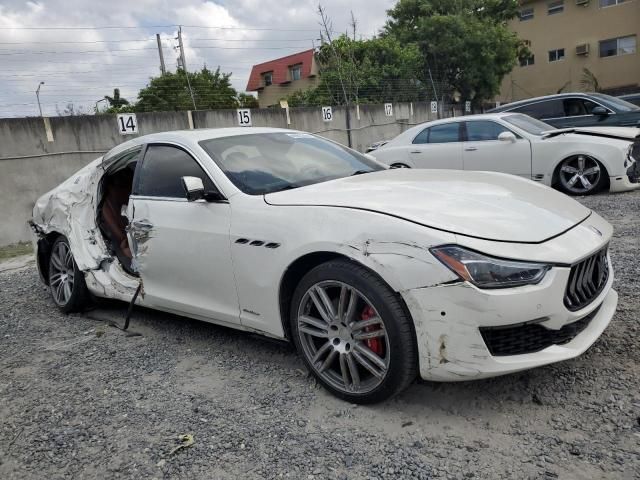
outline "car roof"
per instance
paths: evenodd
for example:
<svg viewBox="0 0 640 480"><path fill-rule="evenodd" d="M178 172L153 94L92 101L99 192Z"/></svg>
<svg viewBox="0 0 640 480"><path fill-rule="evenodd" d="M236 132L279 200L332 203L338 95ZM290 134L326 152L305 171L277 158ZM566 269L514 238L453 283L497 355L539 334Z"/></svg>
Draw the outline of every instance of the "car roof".
<svg viewBox="0 0 640 480"><path fill-rule="evenodd" d="M281 128L259 127L227 127L225 128L215 128L184 130L177 130L154 133L140 136L125 142L113 148L105 154L104 159L107 159L140 145L148 143L163 142L168 142L182 144L190 144L197 143L204 140L251 134L259 134L285 132L290 133L309 133L295 130Z"/></svg>
<svg viewBox="0 0 640 480"><path fill-rule="evenodd" d="M572 92L568 93L563 93L530 98L509 103L500 106L495 108L488 111L490 113L495 113L502 112L525 105L538 102L547 100L568 98L575 97L591 98L593 94L582 92Z"/></svg>

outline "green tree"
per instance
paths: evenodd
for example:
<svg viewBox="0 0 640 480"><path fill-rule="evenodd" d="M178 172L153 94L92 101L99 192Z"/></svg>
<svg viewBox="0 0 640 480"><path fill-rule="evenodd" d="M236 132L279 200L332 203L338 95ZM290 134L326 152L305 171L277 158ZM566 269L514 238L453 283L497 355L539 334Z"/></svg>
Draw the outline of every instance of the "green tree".
<svg viewBox="0 0 640 480"><path fill-rule="evenodd" d="M129 105L129 101L121 97L119 88L114 88L113 97L109 96L104 97L109 104L109 108L119 108L126 105Z"/></svg>
<svg viewBox="0 0 640 480"><path fill-rule="evenodd" d="M166 73L157 77L151 78L149 84L138 92L138 101L135 105L135 111L142 112L153 111L193 110L195 102L196 109L209 109L232 108L238 106L238 96L236 90L231 86L230 79L231 73L221 73L219 66L214 72L205 67L201 71L187 74L184 70L178 69L176 73ZM190 88L193 93L193 100L191 95Z"/></svg>
<svg viewBox="0 0 640 480"><path fill-rule="evenodd" d="M239 93L236 99L238 107L245 108L258 108L259 106L257 98L252 95L245 93Z"/></svg>
<svg viewBox="0 0 640 480"><path fill-rule="evenodd" d="M515 0L401 0L388 12L389 18L383 33L396 38L402 44L416 44L421 53L421 81L426 82L434 81L442 83L437 96L459 92L464 99L472 99L477 103L492 98L498 93L502 79L510 72L519 56L526 56L528 51L525 45L507 26L507 21L517 16L519 2Z"/></svg>
<svg viewBox="0 0 640 480"><path fill-rule="evenodd" d="M402 45L395 37L388 36L375 38L368 40L355 40L343 34L333 41L323 44L315 56L320 68L320 84L314 89L296 92L288 98L289 106L305 106L325 104L341 105L347 103L373 103L405 101L417 101L425 98L429 95L425 85L420 80L416 67L421 61L421 52L415 44Z"/></svg>

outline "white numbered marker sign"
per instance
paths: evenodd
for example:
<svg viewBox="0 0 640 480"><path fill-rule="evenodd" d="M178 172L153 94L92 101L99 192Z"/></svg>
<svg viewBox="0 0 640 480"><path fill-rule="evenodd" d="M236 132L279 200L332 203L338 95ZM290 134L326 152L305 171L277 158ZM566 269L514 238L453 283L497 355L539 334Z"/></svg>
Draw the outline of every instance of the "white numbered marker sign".
<svg viewBox="0 0 640 480"><path fill-rule="evenodd" d="M251 113L250 109L237 109L238 124L241 126L252 126Z"/></svg>
<svg viewBox="0 0 640 480"><path fill-rule="evenodd" d="M471 113L471 101L466 101L465 104L465 112L469 113L470 111Z"/></svg>
<svg viewBox="0 0 640 480"><path fill-rule="evenodd" d="M437 113L438 111L438 105L437 101L432 101L431 104L431 113Z"/></svg>
<svg viewBox="0 0 640 480"><path fill-rule="evenodd" d="M332 120L332 107L330 106L325 106L327 107L322 107L322 118L324 122L331 122Z"/></svg>
<svg viewBox="0 0 640 480"><path fill-rule="evenodd" d="M385 111L385 115L388 116L393 116L393 107L392 103L385 103L384 105Z"/></svg>
<svg viewBox="0 0 640 480"><path fill-rule="evenodd" d="M138 132L137 122L136 115L132 113L127 113L123 114L117 114L117 118L118 128L121 135L137 134Z"/></svg>

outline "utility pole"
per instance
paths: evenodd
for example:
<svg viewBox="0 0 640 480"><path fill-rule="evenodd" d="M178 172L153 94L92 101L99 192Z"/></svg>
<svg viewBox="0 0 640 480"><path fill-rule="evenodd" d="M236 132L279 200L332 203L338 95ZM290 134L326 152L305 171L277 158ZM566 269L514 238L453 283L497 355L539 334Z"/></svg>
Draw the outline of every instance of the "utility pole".
<svg viewBox="0 0 640 480"><path fill-rule="evenodd" d="M156 34L157 45L159 54L161 75L162 74L163 76L166 72L165 64L164 59L161 41L160 34Z"/></svg>
<svg viewBox="0 0 640 480"><path fill-rule="evenodd" d="M39 93L41 86L45 84L45 82L43 81L41 81L38 86L36 91L37 101L39 109L40 116L43 117L40 100L39 97Z"/></svg>
<svg viewBox="0 0 640 480"><path fill-rule="evenodd" d="M187 81L188 87L194 108L194 110L197 110L195 99L193 93L190 83L186 62L184 51L183 41L182 36L182 29L181 24L179 27L177 40L178 40L180 55L180 62L181 67L184 71Z"/></svg>

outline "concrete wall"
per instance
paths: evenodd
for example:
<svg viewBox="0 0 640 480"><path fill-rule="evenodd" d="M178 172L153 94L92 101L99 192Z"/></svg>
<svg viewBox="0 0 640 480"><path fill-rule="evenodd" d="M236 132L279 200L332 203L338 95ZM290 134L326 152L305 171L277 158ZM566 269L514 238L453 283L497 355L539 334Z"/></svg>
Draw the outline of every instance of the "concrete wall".
<svg viewBox="0 0 640 480"><path fill-rule="evenodd" d="M0 246L30 239L30 231L27 225L35 200L91 161L115 146L133 137L120 135L115 114L98 116L56 117L47 119L54 142L48 141L44 120L40 118L0 119ZM413 124L424 122L437 117L430 113L430 105L426 103L393 104L393 116L385 116L384 105L371 105L361 106L358 113L355 107L350 109L351 123L351 141L353 148L362 151L373 142L394 137ZM288 128L312 132L346 145L349 138L346 128L346 107L333 107L333 122L323 122L320 107L290 109L291 124L287 126L287 115L284 109L252 109L252 125ZM157 132L189 128L189 112L137 113L139 135ZM192 111L194 128L211 128L237 126L236 110ZM448 111L446 117L454 112Z"/></svg>

